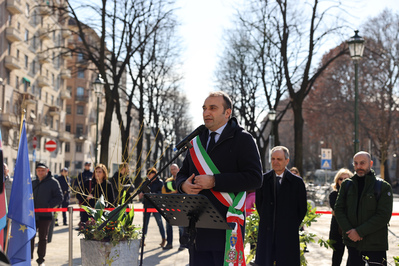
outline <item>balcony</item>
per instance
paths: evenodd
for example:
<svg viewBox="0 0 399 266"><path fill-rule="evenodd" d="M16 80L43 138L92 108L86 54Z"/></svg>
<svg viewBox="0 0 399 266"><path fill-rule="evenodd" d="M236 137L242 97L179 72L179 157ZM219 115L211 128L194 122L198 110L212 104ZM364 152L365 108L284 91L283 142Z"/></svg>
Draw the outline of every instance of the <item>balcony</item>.
<svg viewBox="0 0 399 266"><path fill-rule="evenodd" d="M36 97L32 94L27 92L23 93L22 92L23 102L24 100L25 104L29 105L30 104L34 104L36 103L35 98Z"/></svg>
<svg viewBox="0 0 399 266"><path fill-rule="evenodd" d="M20 8L22 5L20 1L14 0L7 0L6 5L7 10L12 14L14 15L18 14L22 14L22 10Z"/></svg>
<svg viewBox="0 0 399 266"><path fill-rule="evenodd" d="M43 40L48 40L50 39L49 30L45 28L39 28L38 32L39 36L40 39Z"/></svg>
<svg viewBox="0 0 399 266"><path fill-rule="evenodd" d="M47 16L51 14L51 10L47 3L45 2L44 1L42 5L39 5L39 11L40 15L45 16Z"/></svg>
<svg viewBox="0 0 399 266"><path fill-rule="evenodd" d="M70 141L71 139L71 135L70 133L66 131L62 131L62 132L60 131L58 135L58 139L63 142Z"/></svg>
<svg viewBox="0 0 399 266"><path fill-rule="evenodd" d="M90 98L86 95L75 95L75 102L77 103L81 102L82 103L88 103L88 98Z"/></svg>
<svg viewBox="0 0 399 266"><path fill-rule="evenodd" d="M70 79L71 77L71 71L68 69L62 69L61 72L61 78L64 79Z"/></svg>
<svg viewBox="0 0 399 266"><path fill-rule="evenodd" d="M50 134L50 128L47 126L43 124L39 123L35 123L34 126L34 131L36 135L41 136L49 136Z"/></svg>
<svg viewBox="0 0 399 266"><path fill-rule="evenodd" d="M38 86L42 88L42 87L49 86L51 85L49 83L47 77L43 76L39 76L37 80L37 82Z"/></svg>
<svg viewBox="0 0 399 266"><path fill-rule="evenodd" d="M38 59L41 64L50 63L51 61L47 52L42 52L37 55Z"/></svg>
<svg viewBox="0 0 399 266"><path fill-rule="evenodd" d="M12 70L19 69L21 68L19 64L19 60L13 56L8 55L6 56L5 57L5 67L11 71Z"/></svg>
<svg viewBox="0 0 399 266"><path fill-rule="evenodd" d="M76 133L75 136L75 141L79 142L80 141L84 141L88 139L88 138L87 134L80 133Z"/></svg>
<svg viewBox="0 0 399 266"><path fill-rule="evenodd" d="M8 113L4 113L0 116L1 118L1 124L6 127L10 127L17 126L18 124L18 120L16 115Z"/></svg>
<svg viewBox="0 0 399 266"><path fill-rule="evenodd" d="M62 89L60 93L60 95L61 99L66 100L64 99L69 99L71 98L71 94L70 91L69 91L66 89Z"/></svg>
<svg viewBox="0 0 399 266"><path fill-rule="evenodd" d="M50 106L49 109L49 114L52 116L59 116L60 114L60 108L57 106Z"/></svg>
<svg viewBox="0 0 399 266"><path fill-rule="evenodd" d="M68 29L62 29L62 37L65 39L71 36L71 31Z"/></svg>
<svg viewBox="0 0 399 266"><path fill-rule="evenodd" d="M12 43L14 42L18 42L22 40L20 37L20 33L19 30L13 27L10 26L6 28L6 37L8 41Z"/></svg>

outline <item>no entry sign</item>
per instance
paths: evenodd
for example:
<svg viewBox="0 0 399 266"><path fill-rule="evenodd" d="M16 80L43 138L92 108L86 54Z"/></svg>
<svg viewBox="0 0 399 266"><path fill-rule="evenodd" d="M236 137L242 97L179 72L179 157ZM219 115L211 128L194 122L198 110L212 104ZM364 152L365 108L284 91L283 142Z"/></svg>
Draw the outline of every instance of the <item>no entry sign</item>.
<svg viewBox="0 0 399 266"><path fill-rule="evenodd" d="M45 149L50 152L52 152L56 150L57 146L56 142L52 140L51 140L45 143Z"/></svg>

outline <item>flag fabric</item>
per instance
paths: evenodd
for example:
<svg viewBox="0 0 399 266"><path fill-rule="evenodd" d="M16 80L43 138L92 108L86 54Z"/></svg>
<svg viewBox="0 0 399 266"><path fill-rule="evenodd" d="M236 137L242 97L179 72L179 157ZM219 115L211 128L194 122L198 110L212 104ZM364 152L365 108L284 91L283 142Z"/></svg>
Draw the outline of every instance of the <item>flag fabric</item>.
<svg viewBox="0 0 399 266"><path fill-rule="evenodd" d="M2 142L1 129L0 132L0 178L2 182L0 182L0 187L1 185L0 192L0 245L2 250L4 250L3 243L4 245L4 229L7 223L7 206L5 188L4 180L5 176L4 177L3 160L3 151Z"/></svg>
<svg viewBox="0 0 399 266"><path fill-rule="evenodd" d="M25 125L25 121L24 120L22 129L14 174L14 178L11 193L11 195L7 217L12 219L10 240L9 241L7 254L12 265L31 265L31 244L30 240L35 236L36 231L34 207L33 195L31 181L29 159L27 140Z"/></svg>

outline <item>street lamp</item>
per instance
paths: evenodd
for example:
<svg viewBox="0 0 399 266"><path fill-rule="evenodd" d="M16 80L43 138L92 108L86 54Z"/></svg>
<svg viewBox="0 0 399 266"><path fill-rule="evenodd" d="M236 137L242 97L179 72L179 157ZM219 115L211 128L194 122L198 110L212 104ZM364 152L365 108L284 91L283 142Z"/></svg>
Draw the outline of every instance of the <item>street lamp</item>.
<svg viewBox="0 0 399 266"><path fill-rule="evenodd" d="M269 153L269 157L270 169L272 169L271 164L271 151L274 146L274 122L276 118L276 112L273 108L269 111L268 116L268 118L271 123L271 130L269 136L269 148L270 146Z"/></svg>
<svg viewBox="0 0 399 266"><path fill-rule="evenodd" d="M359 150L359 137L358 139L359 131L358 126L359 122L358 109L358 61L362 58L365 45L364 44L365 40L360 36L358 34L359 30L355 30L355 35L352 37L347 41L350 53L350 55L354 63L355 67L355 115L354 128L355 132L354 147L354 153L356 154Z"/></svg>
<svg viewBox="0 0 399 266"><path fill-rule="evenodd" d="M95 163L94 167L96 167L98 158L98 132L99 114L99 106L100 96L103 94L104 82L100 74L99 73L96 79L93 83L93 87L95 94L96 92L97 100L97 104L96 115L97 113L96 120L96 133L95 152Z"/></svg>

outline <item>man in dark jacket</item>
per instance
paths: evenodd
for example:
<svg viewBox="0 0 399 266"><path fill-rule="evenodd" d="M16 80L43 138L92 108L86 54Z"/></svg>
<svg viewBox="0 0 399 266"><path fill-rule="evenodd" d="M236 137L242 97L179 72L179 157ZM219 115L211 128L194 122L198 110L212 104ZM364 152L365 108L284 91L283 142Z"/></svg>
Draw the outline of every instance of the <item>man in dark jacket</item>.
<svg viewBox="0 0 399 266"><path fill-rule="evenodd" d="M353 164L356 174L351 178L344 181L341 186L335 206L335 216L338 223L342 230L344 244L348 247L348 266L365 265L366 255L369 259L369 263L387 265L386 256L386 250L388 250L388 228L387 226L392 214L393 198L392 189L390 184L380 179L376 179L374 171L371 169L373 162L369 153L360 150L353 158Z"/></svg>
<svg viewBox="0 0 399 266"><path fill-rule="evenodd" d="M300 266L300 261L299 228L302 221L306 214L307 208L307 199L305 186L302 178L291 173L286 167L289 162L289 151L286 147L280 146L276 146L271 151L271 158L272 170L264 175L262 187L256 191L256 208L259 214L260 219L255 264L263 266L281 265Z"/></svg>
<svg viewBox="0 0 399 266"><path fill-rule="evenodd" d="M91 170L91 162L87 161L84 165L84 169L80 175L79 173L75 184L75 188L77 192L77 194L82 193L87 190L89 190L89 188L86 188L84 187L87 182L93 178L93 173ZM79 225L80 225L86 221L87 216L86 212L80 212L80 221ZM79 201L79 206L84 202ZM78 199L80 198L78 197L77 197Z"/></svg>
<svg viewBox="0 0 399 266"><path fill-rule="evenodd" d="M57 180L52 177L50 172L46 165L38 163L36 167L36 179L32 183L33 196L34 200L34 208L53 208L57 206L62 202L63 198L61 189L59 184ZM40 265L44 263L44 259L46 252L47 239L50 225L52 221L53 216L53 212L35 212L36 226L37 230L39 233L39 237L38 248L37 252L38 256L37 263ZM33 237L31 241L31 254L33 259L33 253L35 244L35 237Z"/></svg>
<svg viewBox="0 0 399 266"><path fill-rule="evenodd" d="M252 190L260 187L262 182L262 168L257 147L251 135L239 126L235 118L230 118L232 103L228 95L222 92L213 92L206 99L203 106L203 117L206 129L192 142L195 146L187 154L176 180L177 189L180 193L205 195L217 209L224 218L230 208L218 199L220 195L227 196L231 199L245 199L245 191ZM189 248L190 258L190 266L201 265L223 265L226 260L243 261L243 256L240 246L235 244L240 241L244 231L244 223L241 219L242 225L235 226L235 231L198 228L194 245ZM211 162L218 169L204 172L198 164L198 156L207 156L207 163ZM234 209L241 212L236 218L245 219L245 217L241 217L242 211L238 209L238 205L234 204ZM225 257L225 251L229 256ZM202 152L197 152L198 148Z"/></svg>
<svg viewBox="0 0 399 266"><path fill-rule="evenodd" d="M61 170L61 175L57 177L57 181L59 182L63 195L63 200L61 204L62 209L63 208L67 208L69 206L70 194L70 179L68 176L68 167L67 169L66 167ZM67 217L66 212L62 212L63 218L63 224L66 225L67 225ZM56 225L58 225L58 219L56 222Z"/></svg>

